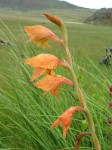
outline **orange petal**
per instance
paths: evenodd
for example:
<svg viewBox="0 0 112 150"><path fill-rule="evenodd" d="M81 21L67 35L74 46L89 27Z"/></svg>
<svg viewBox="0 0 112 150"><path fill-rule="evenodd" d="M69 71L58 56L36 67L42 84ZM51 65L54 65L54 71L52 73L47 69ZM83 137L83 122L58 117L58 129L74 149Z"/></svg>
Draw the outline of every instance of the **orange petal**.
<svg viewBox="0 0 112 150"><path fill-rule="evenodd" d="M41 41L36 40L37 38L35 36L34 40L35 42L38 46L42 46L49 49L50 48L52 47L47 43L47 39L39 40Z"/></svg>
<svg viewBox="0 0 112 150"><path fill-rule="evenodd" d="M51 14L46 13L43 15L45 15L47 19L48 19L60 27L64 24L62 22L61 19L56 16Z"/></svg>
<svg viewBox="0 0 112 150"><path fill-rule="evenodd" d="M63 126L63 138L66 139L66 135L69 127L69 125L67 126Z"/></svg>
<svg viewBox="0 0 112 150"><path fill-rule="evenodd" d="M41 41L42 41L41 44L44 44L42 45L47 47L47 45L45 45L45 42L47 42L47 40L52 40L60 44L62 44L62 40L58 37L50 30L47 28L43 26L39 26L38 25L34 26L25 26L25 30L28 35L30 36L30 40L29 41L33 40L37 43Z"/></svg>
<svg viewBox="0 0 112 150"><path fill-rule="evenodd" d="M63 137L66 138L66 133L67 135L68 128L71 122L73 114L74 114L76 110L84 110L84 108L79 106L73 106L75 107L71 107L64 112L51 126L52 129L54 127L60 125L60 123L62 123L63 131Z"/></svg>
<svg viewBox="0 0 112 150"><path fill-rule="evenodd" d="M39 68L35 68L32 76L30 80L33 81L34 80L40 76L45 72L45 69Z"/></svg>
<svg viewBox="0 0 112 150"><path fill-rule="evenodd" d="M46 69L46 74L49 75L53 76L56 75L54 71L50 69Z"/></svg>
<svg viewBox="0 0 112 150"><path fill-rule="evenodd" d="M36 26L25 26L24 28L26 33L30 36L34 36L36 32Z"/></svg>
<svg viewBox="0 0 112 150"><path fill-rule="evenodd" d="M40 88L44 91L46 92L50 92L56 96L58 96L58 87L62 84L66 84L73 85L73 82L70 80L62 76L58 75L53 76L47 75L46 76L37 82L35 84L36 87Z"/></svg>
<svg viewBox="0 0 112 150"><path fill-rule="evenodd" d="M60 125L60 123L61 123L59 118L49 127L52 128L56 126Z"/></svg>
<svg viewBox="0 0 112 150"><path fill-rule="evenodd" d="M58 98L59 98L58 91L59 87L58 87L55 89L50 91L52 95L54 95Z"/></svg>
<svg viewBox="0 0 112 150"><path fill-rule="evenodd" d="M40 54L38 55L27 59L23 60L28 64L33 67L38 67L46 69L53 69L62 63L63 61L59 59L55 56L51 54Z"/></svg>
<svg viewBox="0 0 112 150"><path fill-rule="evenodd" d="M48 49L52 47L47 43L47 41L43 42L42 41L42 45L44 48L48 48Z"/></svg>

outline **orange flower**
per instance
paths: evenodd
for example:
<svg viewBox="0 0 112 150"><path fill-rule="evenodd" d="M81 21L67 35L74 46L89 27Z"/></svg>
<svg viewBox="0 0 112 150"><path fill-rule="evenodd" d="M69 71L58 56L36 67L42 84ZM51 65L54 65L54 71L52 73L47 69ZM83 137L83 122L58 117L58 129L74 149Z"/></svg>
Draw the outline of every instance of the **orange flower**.
<svg viewBox="0 0 112 150"><path fill-rule="evenodd" d="M77 106L73 106L75 107L71 107L64 112L51 126L51 128L52 128L61 124L62 122L63 134L64 140L66 137L66 133L67 135L68 128L71 122L73 114L74 114L76 110L83 110L84 108Z"/></svg>
<svg viewBox="0 0 112 150"><path fill-rule="evenodd" d="M55 74L53 73L55 72L51 71L59 65L65 66L65 63L61 60L59 59L55 56L51 54L40 54L31 58L25 59L24 61L29 65L35 68L33 74L31 78L31 82L32 81L37 78L41 75L46 72L46 74L53 75Z"/></svg>
<svg viewBox="0 0 112 150"><path fill-rule="evenodd" d="M50 48L50 47L47 42L48 40L52 40L58 43L58 44L62 44L62 40L55 35L52 31L47 28L43 26L36 25L34 26L25 26L25 30L26 32L30 37L30 39L26 42L29 42L33 40L37 43L38 46L42 46L46 48Z"/></svg>
<svg viewBox="0 0 112 150"><path fill-rule="evenodd" d="M35 86L43 90L44 92L45 90L45 93L49 92L54 95L58 98L58 90L60 85L63 84L68 84L73 86L73 82L70 80L62 76L58 75L50 76L51 75L46 75L46 76L37 82L36 81Z"/></svg>

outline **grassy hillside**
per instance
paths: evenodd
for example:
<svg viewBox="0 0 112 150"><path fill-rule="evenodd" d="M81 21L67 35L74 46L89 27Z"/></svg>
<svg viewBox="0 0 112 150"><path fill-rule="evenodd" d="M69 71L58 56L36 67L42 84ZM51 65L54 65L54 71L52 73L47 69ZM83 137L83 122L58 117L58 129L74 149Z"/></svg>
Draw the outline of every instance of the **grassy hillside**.
<svg viewBox="0 0 112 150"><path fill-rule="evenodd" d="M63 19L64 21L68 22L84 22L86 18L87 18L92 15L95 11L94 9L91 9L79 7L63 1L53 0L31 0L33 1L27 0L0 0L0 17L2 18L7 17L7 20L9 17L16 18L20 18L27 19L36 20L38 17L38 21L42 19L42 14L46 12L48 12L57 15Z"/></svg>
<svg viewBox="0 0 112 150"><path fill-rule="evenodd" d="M51 13L57 15L62 18L65 22L84 22L86 18L93 14L95 11L96 10L86 9L79 8L73 9L55 9L52 7L49 9L36 10L28 11L16 11L12 9L8 8L1 8L0 11L0 18L13 19L18 19L16 18L27 20L31 20L39 22L41 21L45 22L44 17L41 15L46 12Z"/></svg>
<svg viewBox="0 0 112 150"><path fill-rule="evenodd" d="M86 23L97 24L112 24L112 8L105 9L107 8L101 8L103 9L98 10L91 15L93 16L88 17L85 21Z"/></svg>
<svg viewBox="0 0 112 150"><path fill-rule="evenodd" d="M53 0L0 0L0 6L3 7L8 7L17 9L17 8L21 10L25 10L40 9L46 9L51 8L52 5L54 8L76 8L77 6L71 4L63 1Z"/></svg>

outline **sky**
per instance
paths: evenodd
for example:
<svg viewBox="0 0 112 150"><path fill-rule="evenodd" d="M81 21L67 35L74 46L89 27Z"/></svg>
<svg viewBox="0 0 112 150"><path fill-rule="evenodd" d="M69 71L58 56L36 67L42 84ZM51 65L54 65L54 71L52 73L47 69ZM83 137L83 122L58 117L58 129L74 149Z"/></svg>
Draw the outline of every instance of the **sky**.
<svg viewBox="0 0 112 150"><path fill-rule="evenodd" d="M75 5L88 8L93 8L97 9L104 8L112 8L112 0L60 0L62 1L66 1Z"/></svg>

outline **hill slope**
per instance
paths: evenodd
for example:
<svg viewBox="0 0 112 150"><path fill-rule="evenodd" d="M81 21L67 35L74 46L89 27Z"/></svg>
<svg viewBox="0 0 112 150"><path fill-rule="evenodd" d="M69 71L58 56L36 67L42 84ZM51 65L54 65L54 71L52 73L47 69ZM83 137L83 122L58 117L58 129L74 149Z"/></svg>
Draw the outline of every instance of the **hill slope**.
<svg viewBox="0 0 112 150"><path fill-rule="evenodd" d="M15 17L19 16L23 18L29 18L34 20L37 19L37 15L39 20L40 19L43 17L40 17L42 13L48 12L56 15L62 18L64 21L69 22L84 22L86 18L92 15L95 11L96 10L80 7L73 5L64 1L54 0L0 0L0 17L3 18L7 17L7 18L16 16Z"/></svg>
<svg viewBox="0 0 112 150"><path fill-rule="evenodd" d="M107 8L109 9L103 8L99 10L98 10L94 13L93 14L93 15L87 18L85 22L87 23L98 24L112 24L112 8Z"/></svg>
<svg viewBox="0 0 112 150"><path fill-rule="evenodd" d="M22 10L26 10L24 9L28 10L31 9L29 10L36 9L47 9L52 7L55 8L78 8L78 6L73 5L64 1L52 0L0 0L0 6L2 7L17 8L21 9Z"/></svg>

